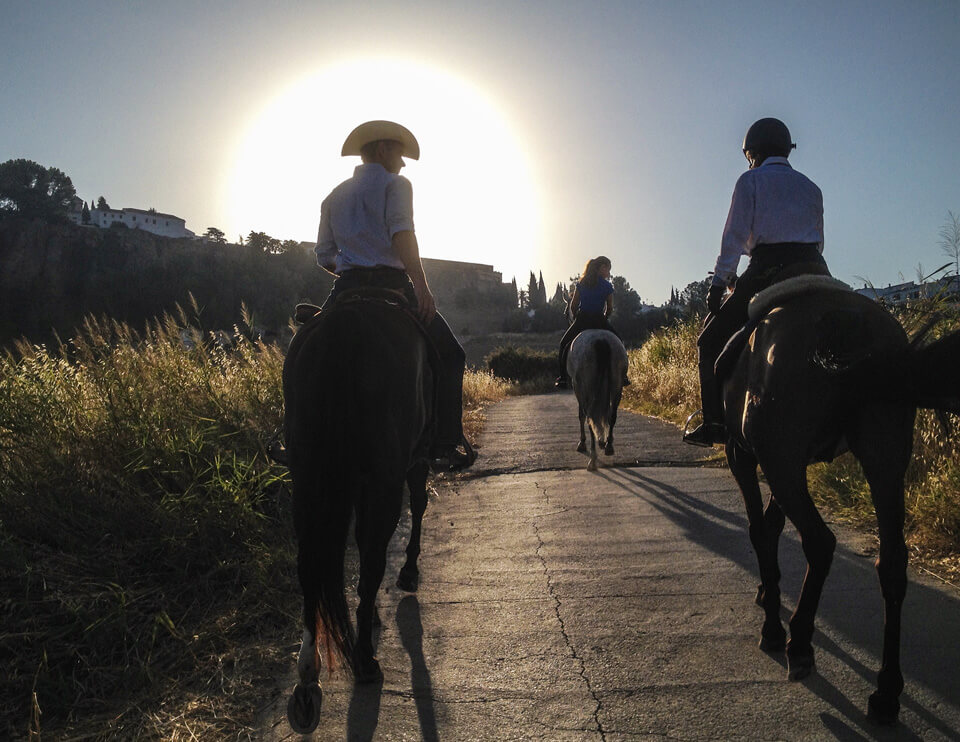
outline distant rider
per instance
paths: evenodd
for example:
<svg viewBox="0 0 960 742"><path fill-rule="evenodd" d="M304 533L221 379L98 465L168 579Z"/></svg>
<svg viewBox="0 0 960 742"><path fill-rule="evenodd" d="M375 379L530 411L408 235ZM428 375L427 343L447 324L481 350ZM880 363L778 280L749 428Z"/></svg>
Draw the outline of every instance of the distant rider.
<svg viewBox="0 0 960 742"><path fill-rule="evenodd" d="M567 315L574 317L573 321L561 339L558 357L559 375L554 383L557 388L567 388L569 384L566 365L570 345L579 333L587 329L601 329L610 331L620 337L608 320L613 311L613 299L614 289L610 281L612 265L610 259L602 255L587 261L567 306ZM625 379L624 383L629 385L629 380Z"/></svg>
<svg viewBox="0 0 960 742"><path fill-rule="evenodd" d="M721 251L717 260L707 298L708 314L698 341L703 422L696 429L684 436L684 442L704 446L726 442L722 395L713 367L727 340L746 323L748 302L756 293L786 277L804 273L830 275L822 255L824 241L822 192L811 180L791 167L787 158L794 147L788 127L775 117L757 120L748 130L741 146L750 168L737 181L722 238ZM738 279L736 273L741 254L751 257L747 268ZM731 287L734 291L724 299L725 292Z"/></svg>
<svg viewBox="0 0 960 742"><path fill-rule="evenodd" d="M459 469L471 465L475 457L469 447L463 452L458 447L462 440L462 386L465 363L464 351L445 320L438 312L423 270L414 228L412 186L409 180L398 174L405 165L403 156L419 159L419 143L408 129L391 121L369 121L355 128L347 137L342 148L342 156L360 155L363 163L355 168L353 176L336 187L322 203L316 252L318 265L338 277L322 308L328 308L343 291L365 287L391 289L403 292L421 320L438 351L442 368L439 381L436 441L431 457L448 468Z"/></svg>

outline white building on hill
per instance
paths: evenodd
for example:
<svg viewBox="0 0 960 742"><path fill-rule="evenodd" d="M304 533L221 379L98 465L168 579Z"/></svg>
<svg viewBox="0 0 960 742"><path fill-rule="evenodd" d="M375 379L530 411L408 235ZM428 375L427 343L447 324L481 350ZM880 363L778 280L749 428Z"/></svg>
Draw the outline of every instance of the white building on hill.
<svg viewBox="0 0 960 742"><path fill-rule="evenodd" d="M139 229L161 236L175 238L195 238L195 233L185 227L185 220L174 215L158 212L154 209L144 210L132 208L121 209L95 209L89 210L90 217L88 225L106 229L115 224L122 224L132 229ZM67 215L75 224L83 224L83 200L75 199L76 202Z"/></svg>

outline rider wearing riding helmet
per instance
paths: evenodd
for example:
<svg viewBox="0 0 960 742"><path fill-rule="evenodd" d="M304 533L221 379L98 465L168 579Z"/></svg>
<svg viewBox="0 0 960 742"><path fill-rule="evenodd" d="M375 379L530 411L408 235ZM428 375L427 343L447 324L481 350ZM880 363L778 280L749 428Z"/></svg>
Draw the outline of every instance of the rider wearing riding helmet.
<svg viewBox="0 0 960 742"><path fill-rule="evenodd" d="M763 118L751 125L743 141L742 150L749 163L749 170L740 176L735 187L707 300L708 312L698 343L703 421L695 430L684 435L684 442L704 446L727 442L720 385L714 375L714 365L727 340L746 322L748 302L755 294L789 275L808 274L830 275L823 257L823 199L819 187L789 165L788 158L795 145L786 124L775 118ZM748 267L738 279L735 272L741 255L750 256Z"/></svg>
<svg viewBox="0 0 960 742"><path fill-rule="evenodd" d="M336 187L322 203L316 253L318 265L337 277L323 308L329 307L338 295L347 290L369 287L401 291L414 308L439 354L441 369L438 385L436 442L431 457L454 469L472 465L475 455L467 444L465 453L457 449L462 440L462 384L465 365L465 352L445 320L438 312L423 270L413 221L412 184L398 172L405 166L403 156L419 160L419 143L408 129L391 121L369 121L355 128L344 141L341 154L345 156L359 155L363 163L355 168L353 176Z"/></svg>
<svg viewBox="0 0 960 742"><path fill-rule="evenodd" d="M558 357L560 372L555 382L556 388L567 388L569 384L566 363L570 345L579 333L588 329L601 329L610 331L620 337L608 320L613 311L613 297L614 289L610 281L612 265L610 259L602 255L587 261L568 304L566 313L575 318L561 339ZM624 385L629 385L629 380L624 378Z"/></svg>

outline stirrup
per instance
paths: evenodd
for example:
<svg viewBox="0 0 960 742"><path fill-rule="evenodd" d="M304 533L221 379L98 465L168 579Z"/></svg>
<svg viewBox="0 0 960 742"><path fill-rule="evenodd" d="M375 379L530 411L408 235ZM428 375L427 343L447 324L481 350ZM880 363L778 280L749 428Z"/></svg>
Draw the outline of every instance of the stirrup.
<svg viewBox="0 0 960 742"><path fill-rule="evenodd" d="M691 431L690 426L691 421L699 414L702 416L702 409L691 414L687 419L684 426L682 442L706 448L711 448L717 444L722 444L726 442L726 430L723 423L710 422L704 421L698 427Z"/></svg>
<svg viewBox="0 0 960 742"><path fill-rule="evenodd" d="M691 431L690 428L691 422L694 418L698 416L703 417L703 410L702 408L695 411L689 415L685 422L683 430L683 435L684 441Z"/></svg>

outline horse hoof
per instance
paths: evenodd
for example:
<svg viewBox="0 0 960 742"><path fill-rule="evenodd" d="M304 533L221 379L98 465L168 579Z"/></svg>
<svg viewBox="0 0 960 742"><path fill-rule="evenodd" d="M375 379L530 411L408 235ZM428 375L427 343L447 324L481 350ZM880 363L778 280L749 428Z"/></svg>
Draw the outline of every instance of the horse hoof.
<svg viewBox="0 0 960 742"><path fill-rule="evenodd" d="M591 460L588 464L587 467L587 471L588 471L592 472L597 470L598 468L597 462L595 460Z"/></svg>
<svg viewBox="0 0 960 742"><path fill-rule="evenodd" d="M608 444L604 449L604 454L608 456L610 456L614 454L614 448L612 444Z"/></svg>
<svg viewBox="0 0 960 742"><path fill-rule="evenodd" d="M383 683L383 670L380 669L380 664L374 656L369 659L358 663L353 672L353 678L358 684L379 683Z"/></svg>
<svg viewBox="0 0 960 742"><path fill-rule="evenodd" d="M900 704L897 698L887 699L878 691L872 694L869 698L868 705L868 718L877 723L885 725L891 725L897 722L900 708Z"/></svg>
<svg viewBox="0 0 960 742"><path fill-rule="evenodd" d="M791 682L795 682L803 680L811 674L814 668L814 661L812 656L804 656L806 657L794 658L788 657L788 678Z"/></svg>
<svg viewBox="0 0 960 742"><path fill-rule="evenodd" d="M586 451L586 446L584 441L581 441L578 445L576 450L580 453L585 453Z"/></svg>
<svg viewBox="0 0 960 742"><path fill-rule="evenodd" d="M313 732L319 723L322 701L322 690L319 684L304 686L297 684L288 701L287 710L288 721L292 730L296 733L305 735Z"/></svg>
<svg viewBox="0 0 960 742"><path fill-rule="evenodd" d="M781 652L785 649L786 643L785 635L781 637L770 637L762 636L759 642L759 648L765 652Z"/></svg>
<svg viewBox="0 0 960 742"><path fill-rule="evenodd" d="M397 587L406 592L417 592L418 588L418 574L414 572L410 572L406 570L402 569L399 574L398 578L396 582Z"/></svg>
<svg viewBox="0 0 960 742"><path fill-rule="evenodd" d="M756 605L763 607L764 592L762 583L758 585L755 601Z"/></svg>

